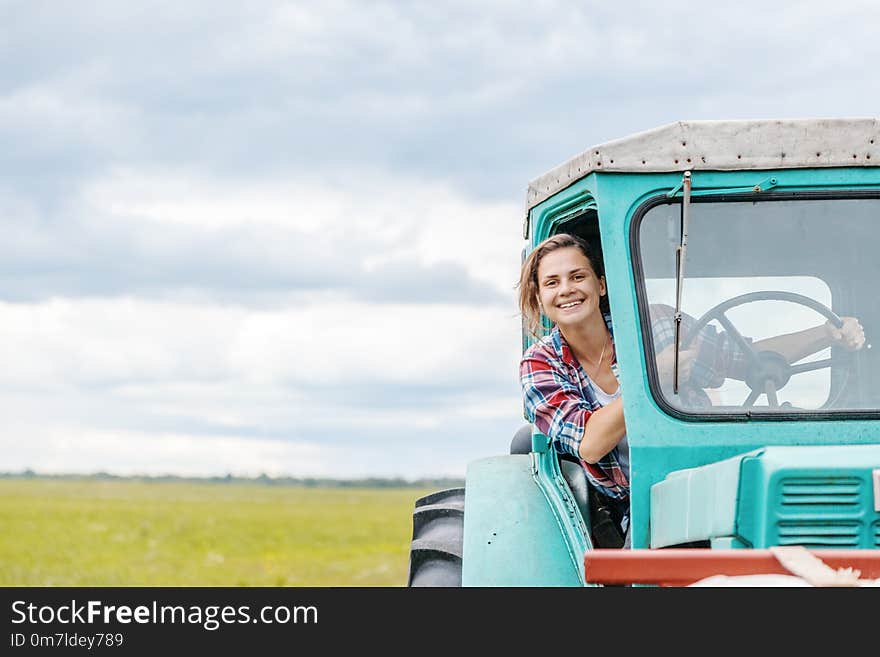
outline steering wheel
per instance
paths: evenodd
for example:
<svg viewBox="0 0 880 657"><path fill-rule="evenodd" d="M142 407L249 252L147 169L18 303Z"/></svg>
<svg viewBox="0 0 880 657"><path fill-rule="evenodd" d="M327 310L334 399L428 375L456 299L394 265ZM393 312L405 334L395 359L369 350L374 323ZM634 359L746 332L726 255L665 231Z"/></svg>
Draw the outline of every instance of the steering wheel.
<svg viewBox="0 0 880 657"><path fill-rule="evenodd" d="M825 317L837 328L843 327L843 320L828 307L809 297L795 293L782 291L760 291L740 295L718 304L706 311L697 321L682 344L682 352L690 345L702 329L715 318L736 342L746 356L748 370L745 381L751 391L743 403L742 407L751 407L761 394L766 394L769 407L779 408L777 392L787 384L792 375L832 367L840 362L839 356L792 366L783 355L773 351L756 351L753 345L746 340L731 322L725 313L732 308L753 302L770 300L791 302L811 308ZM846 380L840 388L845 388Z"/></svg>

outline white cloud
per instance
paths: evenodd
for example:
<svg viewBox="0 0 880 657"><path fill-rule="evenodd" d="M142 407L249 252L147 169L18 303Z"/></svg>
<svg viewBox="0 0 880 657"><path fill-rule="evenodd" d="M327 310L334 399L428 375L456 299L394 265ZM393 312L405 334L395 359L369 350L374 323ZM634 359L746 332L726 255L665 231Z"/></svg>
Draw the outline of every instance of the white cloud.
<svg viewBox="0 0 880 657"><path fill-rule="evenodd" d="M447 305L430 306L372 305L351 300L270 311L127 299L52 300L39 304L0 304L0 385L5 391L0 407L5 423L4 469L29 467L41 471L80 471L102 469L121 473L142 472L183 474L256 471L291 475L364 476L381 470L386 475L426 476L463 473L466 462L485 449L502 449L521 412L515 368L519 352L517 321L494 311ZM447 435L443 447L412 441L414 434ZM484 428L495 422L501 429L500 438ZM381 443L409 445L389 452Z"/></svg>
<svg viewBox="0 0 880 657"><path fill-rule="evenodd" d="M106 153L120 153L140 144L140 114L138 108L118 99L96 93L90 89L95 79L107 74L97 66L87 65L81 70L52 81L36 81L0 96L0 124L3 132L19 136L28 135L28 156L43 152L57 153L87 146Z"/></svg>
<svg viewBox="0 0 880 657"><path fill-rule="evenodd" d="M367 304L348 297L295 309L249 311L234 307L197 305L129 299L77 300L58 299L38 304L0 304L0 356L4 361L0 382L9 385L118 385L128 382L196 382L233 379L243 384L308 386L430 382L436 384L451 384L466 376L480 381L499 380L498 365L517 359L519 321L511 314L495 308L481 310L457 305L431 305Z"/></svg>
<svg viewBox="0 0 880 657"><path fill-rule="evenodd" d="M452 262L464 268L474 279L494 286L500 293L510 296L518 274L523 206L518 202L494 202L469 199L446 184L409 179L390 173L337 172L339 182L332 184L321 178L272 179L261 182L236 182L210 178L192 171L148 171L124 169L85 184L82 194L85 215L92 217L92 230L99 234L103 221L118 229L123 226L144 241L156 240L169 226L213 232L233 229L256 238L269 227L278 231L266 240L255 239L253 245L263 251L254 258L284 261L284 252L277 251L279 236L295 240L312 253L326 253L333 262L351 260L353 277L361 264L369 272L389 263L414 262L427 266Z"/></svg>
<svg viewBox="0 0 880 657"><path fill-rule="evenodd" d="M121 264L151 254L142 264L172 275L167 282L172 293L161 299L143 297L135 289L121 296L56 296L34 303L0 303L0 385L17 392L2 404L10 425L23 427L29 441L10 444L8 463L50 471L81 468L178 473L221 472L235 468L300 475L319 474L321 462L336 476L363 474L462 474L468 459L478 453L469 428L499 422L504 440L520 413L515 369L520 347L512 284L516 277L520 244L517 205L470 200L445 185L376 174L335 185L319 180L225 181L192 171L125 168L85 184L76 207L82 222L81 243L98 244L109 235L127 235L120 248L151 244L150 250L114 253ZM206 234L227 235L246 236L246 242L230 245L256 263L285 262L285 244L313 256L316 268L344 263L341 274L350 287L308 291L291 300L289 290L276 291L276 301L249 306L184 292L190 279L174 277L218 254L181 246L179 240ZM453 264L508 299L508 304L435 303L431 279L423 279L423 296L408 304L364 298L357 284L362 271L405 277L413 267ZM439 434L454 431L441 450L427 444L402 447L384 456L377 438L405 444L411 432ZM226 259L230 279L249 277L240 260ZM76 261L85 273L94 264L98 278L108 263L85 258ZM177 252L181 260L169 268L168 254ZM319 255L336 251L330 263ZM53 250L39 241L39 253Z"/></svg>
<svg viewBox="0 0 880 657"><path fill-rule="evenodd" d="M9 473L29 468L49 474L109 472L121 475L152 475L207 476L229 474L252 477L264 473L271 476L288 475L325 477L356 476L359 472L356 450L345 450L331 446L234 436L197 436L175 433L154 433L118 430L109 431L68 425L61 427L43 427L38 430L38 439L32 439L23 444L7 438L0 439L0 447L4 452L4 469Z"/></svg>
<svg viewBox="0 0 880 657"><path fill-rule="evenodd" d="M87 181L81 194L86 208L99 216L110 218L114 221L154 227L159 230L168 225L178 225L210 230L238 227L260 228L270 226L307 234L320 232L324 225L346 217L353 209L348 198L333 194L332 190L318 187L301 180L243 182L229 183L185 170L147 171L130 169L117 169L103 178Z"/></svg>
<svg viewBox="0 0 880 657"><path fill-rule="evenodd" d="M0 215L5 239L0 248L0 343L4 463L34 467L224 473L234 467L295 472L463 472L463 463L484 451L496 453L520 418L516 371L521 343L513 287L518 275L526 182L590 145L679 119L872 114L879 99L868 68L879 52L874 30L880 10L867 0L826 3L741 3L737 9L665 3L447 2L442 11L421 3L333 1L230 3L199 1L127 4L100 1L52 7L21 3L8 10L0 52L17 65L0 71L0 174Z"/></svg>

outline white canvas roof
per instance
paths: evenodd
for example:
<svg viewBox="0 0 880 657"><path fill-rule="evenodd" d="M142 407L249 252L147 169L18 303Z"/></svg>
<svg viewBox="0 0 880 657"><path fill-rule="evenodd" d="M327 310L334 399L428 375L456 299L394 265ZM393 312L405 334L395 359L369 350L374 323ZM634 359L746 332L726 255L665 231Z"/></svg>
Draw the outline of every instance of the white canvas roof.
<svg viewBox="0 0 880 657"><path fill-rule="evenodd" d="M527 210L590 173L600 171L621 172L663 172L693 170L718 170L861 166L877 166L880 162L880 120L873 118L857 118L843 119L816 119L680 121L592 147L529 183L527 195Z"/></svg>

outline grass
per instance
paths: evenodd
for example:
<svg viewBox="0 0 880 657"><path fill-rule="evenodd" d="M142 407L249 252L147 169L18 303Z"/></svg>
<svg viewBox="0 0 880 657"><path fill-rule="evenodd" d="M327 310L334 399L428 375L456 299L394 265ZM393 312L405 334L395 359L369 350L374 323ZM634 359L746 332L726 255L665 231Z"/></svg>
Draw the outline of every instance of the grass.
<svg viewBox="0 0 880 657"><path fill-rule="evenodd" d="M0 479L0 586L405 586L414 501L430 491L412 488L316 488L238 484L32 479Z"/></svg>

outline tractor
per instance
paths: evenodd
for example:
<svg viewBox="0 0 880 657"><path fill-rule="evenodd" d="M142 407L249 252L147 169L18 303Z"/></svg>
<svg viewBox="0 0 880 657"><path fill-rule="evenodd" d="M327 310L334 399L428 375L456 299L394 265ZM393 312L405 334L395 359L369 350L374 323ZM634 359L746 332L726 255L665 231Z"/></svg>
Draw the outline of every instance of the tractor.
<svg viewBox="0 0 880 657"><path fill-rule="evenodd" d="M876 551L880 546L880 352L870 342L880 329L880 121L871 118L831 119L680 121L592 147L529 183L522 231L524 259L539 242L559 232L582 236L603 259L619 367L631 469L630 515L632 552L765 550L778 546L802 546L810 550ZM476 460L467 465L464 487L434 493L415 501L408 586L595 586L584 566L592 551L604 551L595 492L576 459L555 453L548 437L527 423L514 435L507 453ZM698 330L724 331L741 346L747 358L747 377L723 380L705 389L706 405L692 405L680 393L677 368L673 382L660 377L651 323L652 309L661 305L694 318L693 328L675 336L675 364ZM865 330L865 345L854 351L832 346L793 362L775 351L756 349L757 341L825 323L840 327L844 317L856 317ZM523 332L523 351L535 339Z"/></svg>

